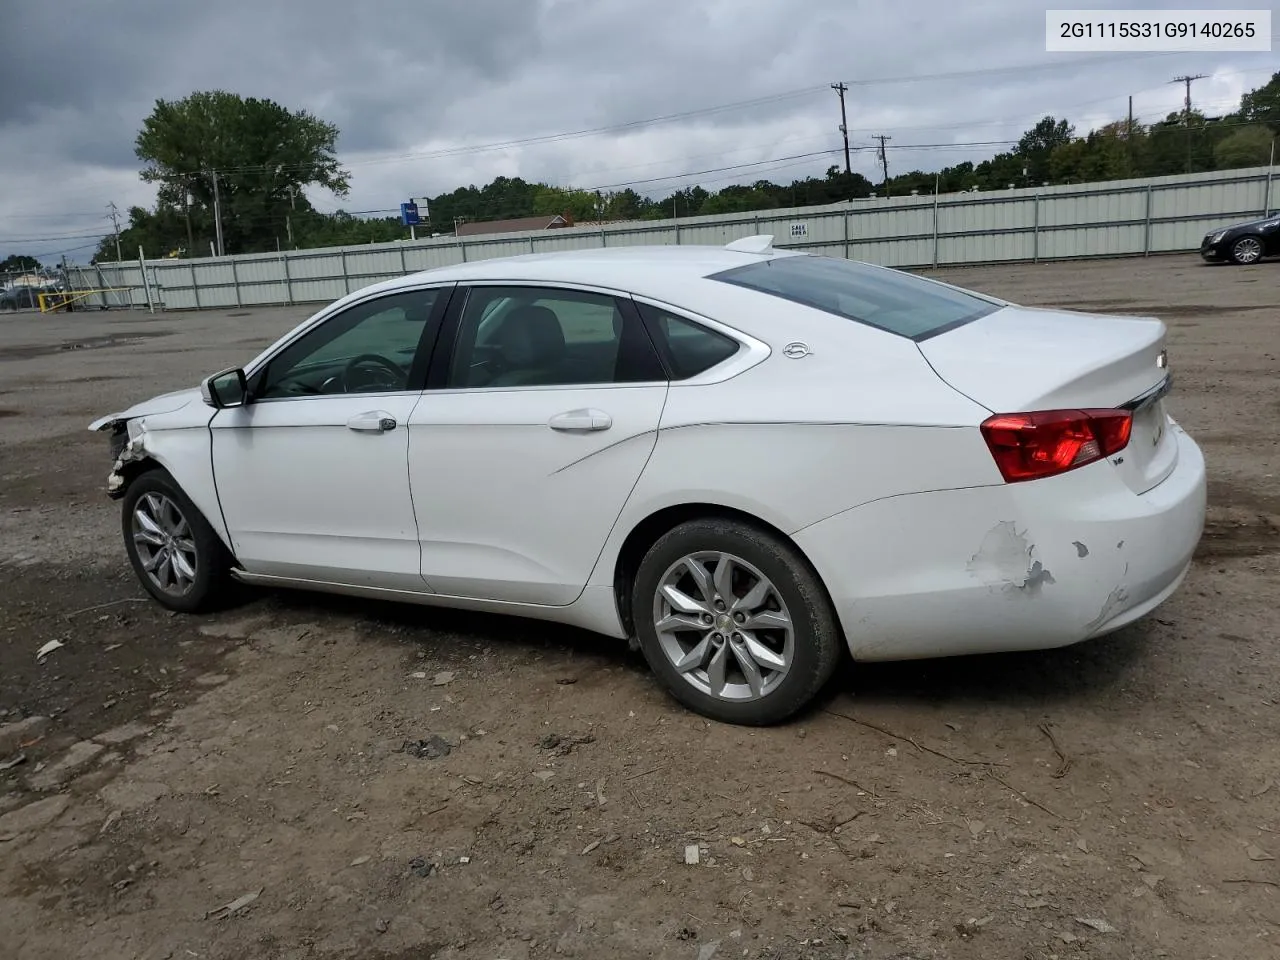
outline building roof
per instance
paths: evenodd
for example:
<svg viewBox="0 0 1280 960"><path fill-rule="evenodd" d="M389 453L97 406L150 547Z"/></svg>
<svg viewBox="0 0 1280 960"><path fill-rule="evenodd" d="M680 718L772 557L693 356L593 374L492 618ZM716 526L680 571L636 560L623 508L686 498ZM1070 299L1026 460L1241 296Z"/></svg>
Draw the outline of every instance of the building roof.
<svg viewBox="0 0 1280 960"><path fill-rule="evenodd" d="M534 217L464 223L458 225L455 232L458 237L477 235L542 230L570 226L573 222L562 215L543 215Z"/></svg>

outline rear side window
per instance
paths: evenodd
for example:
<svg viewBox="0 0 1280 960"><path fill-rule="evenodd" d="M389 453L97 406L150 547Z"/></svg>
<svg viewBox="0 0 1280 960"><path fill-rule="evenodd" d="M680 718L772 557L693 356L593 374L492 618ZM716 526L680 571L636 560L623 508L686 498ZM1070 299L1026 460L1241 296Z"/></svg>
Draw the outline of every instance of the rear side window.
<svg viewBox="0 0 1280 960"><path fill-rule="evenodd" d="M829 257L800 255L776 258L714 274L709 278L726 282L802 304L918 341L926 339L996 311L1001 305L978 295L935 283L901 271Z"/></svg>
<svg viewBox="0 0 1280 960"><path fill-rule="evenodd" d="M648 304L636 303L651 335L662 352L671 371L671 380L683 380L695 376L733 356L741 348L738 341L689 320Z"/></svg>

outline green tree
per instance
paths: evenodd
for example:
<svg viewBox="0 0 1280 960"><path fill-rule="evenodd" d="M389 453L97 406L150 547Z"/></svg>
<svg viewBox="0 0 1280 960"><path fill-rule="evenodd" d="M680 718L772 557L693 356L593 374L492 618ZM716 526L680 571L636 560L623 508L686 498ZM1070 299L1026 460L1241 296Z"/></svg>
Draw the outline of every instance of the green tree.
<svg viewBox="0 0 1280 960"><path fill-rule="evenodd" d="M1269 127L1260 124L1240 127L1221 139L1214 148L1214 160L1216 169L1226 169L1253 166L1264 166L1270 162L1273 140L1276 135Z"/></svg>
<svg viewBox="0 0 1280 960"><path fill-rule="evenodd" d="M1266 124L1273 132L1280 133L1280 72L1276 72L1271 78L1268 83L1242 96L1239 118L1245 122Z"/></svg>
<svg viewBox="0 0 1280 960"><path fill-rule="evenodd" d="M1058 120L1051 116L1045 116L1030 130L1023 134L1018 143L1014 156L1021 161L1027 173L1011 180L1019 185L1042 182L1050 178L1050 158L1054 150L1070 142L1074 134L1074 129L1066 119Z"/></svg>
<svg viewBox="0 0 1280 960"><path fill-rule="evenodd" d="M249 252L273 249L281 227L297 206L306 186L316 185L344 197L348 191L348 174L340 166L334 151L338 128L304 111L292 111L272 101L216 90L194 93L178 101L157 100L135 141L135 153L146 164L141 174L144 181L158 184L159 206L182 209L185 215L192 209L212 211L215 183L221 207L225 251Z"/></svg>
<svg viewBox="0 0 1280 960"><path fill-rule="evenodd" d="M1169 113L1165 120L1152 124L1142 145L1140 167L1142 176L1174 175L1188 172L1202 172L1214 169L1213 147L1218 137L1226 135L1232 129L1217 127L1201 113L1193 109L1188 117L1182 112Z"/></svg>
<svg viewBox="0 0 1280 960"><path fill-rule="evenodd" d="M23 255L11 255L0 262L0 274L17 273L39 270L41 266L39 260L34 257Z"/></svg>
<svg viewBox="0 0 1280 960"><path fill-rule="evenodd" d="M541 185L534 194L531 214L552 216L557 215L569 215L575 221L588 221L596 219L599 199L595 193L583 190L564 189L557 187Z"/></svg>
<svg viewBox="0 0 1280 960"><path fill-rule="evenodd" d="M1135 126L1133 142L1129 138L1126 122L1121 121L1109 124L1081 138L1076 138L1055 148L1049 157L1049 181L1053 183L1085 182L1127 178L1135 175L1134 150L1139 134Z"/></svg>
<svg viewBox="0 0 1280 960"><path fill-rule="evenodd" d="M129 208L126 225L120 230L120 250L124 260L136 260L140 247L149 259L188 255L184 214L179 208L161 204L153 212L137 206ZM111 234L103 238L90 262L113 263L117 260L115 236ZM202 211L197 211L193 219L193 229L198 237L213 229Z"/></svg>
<svg viewBox="0 0 1280 960"><path fill-rule="evenodd" d="M608 193L604 197L606 218L612 220L631 220L640 219L644 217L653 203L650 199L642 196L630 187L620 191Z"/></svg>

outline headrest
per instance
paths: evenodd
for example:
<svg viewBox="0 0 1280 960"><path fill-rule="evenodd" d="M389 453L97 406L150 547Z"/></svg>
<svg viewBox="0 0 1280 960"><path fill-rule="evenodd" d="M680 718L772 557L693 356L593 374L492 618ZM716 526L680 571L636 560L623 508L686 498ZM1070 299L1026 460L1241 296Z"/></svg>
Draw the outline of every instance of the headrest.
<svg viewBox="0 0 1280 960"><path fill-rule="evenodd" d="M497 337L507 362L514 365L529 365L556 361L562 356L565 345L563 331L558 318L550 308L535 306L523 306L512 311L504 321Z"/></svg>

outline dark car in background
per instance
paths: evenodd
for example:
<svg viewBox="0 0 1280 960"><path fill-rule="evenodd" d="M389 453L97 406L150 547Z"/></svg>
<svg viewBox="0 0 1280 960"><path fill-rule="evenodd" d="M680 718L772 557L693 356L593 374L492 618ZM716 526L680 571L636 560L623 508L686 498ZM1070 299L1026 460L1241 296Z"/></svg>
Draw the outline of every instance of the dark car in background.
<svg viewBox="0 0 1280 960"><path fill-rule="evenodd" d="M1236 264L1251 264L1269 256L1280 255L1280 212L1273 211L1269 217L1230 226L1212 231L1204 237L1199 251L1203 259L1210 262L1228 262Z"/></svg>

